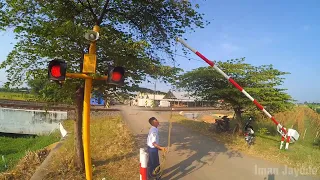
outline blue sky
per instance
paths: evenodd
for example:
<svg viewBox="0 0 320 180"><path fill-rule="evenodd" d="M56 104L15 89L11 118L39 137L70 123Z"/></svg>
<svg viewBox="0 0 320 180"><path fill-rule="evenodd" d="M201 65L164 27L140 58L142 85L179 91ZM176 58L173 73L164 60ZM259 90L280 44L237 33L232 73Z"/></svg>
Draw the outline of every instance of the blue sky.
<svg viewBox="0 0 320 180"><path fill-rule="evenodd" d="M320 15L320 2L314 1L263 1L244 0L238 1L215 1L217 0L197 1L191 1L200 3L200 9L205 15L205 19L214 19L211 24L204 29L199 29L194 33L184 36L188 39L187 43L210 59L224 61L228 59L246 57L246 62L255 65L272 64L276 69L292 73L283 77L287 78L283 86L292 97L300 102L309 101L320 102L320 83L314 80L320 76L320 63L318 50L320 46L320 25L319 21ZM180 67L188 71L194 68L207 65L204 61L189 60L177 56ZM195 59L200 59L195 55L187 55ZM177 47L181 50L181 44Z"/></svg>
<svg viewBox="0 0 320 180"><path fill-rule="evenodd" d="M209 0L205 1L193 0L192 3L199 3L201 12L205 14L205 18L209 20L213 20L210 25L203 29L197 29L195 33L189 32L184 36L188 39L187 43L196 49L210 59L224 61L228 59L246 57L246 62L254 65L273 64L276 69L292 73L284 77L286 78L283 87L288 89L288 93L295 99L301 102L308 101L320 102L320 84L313 80L320 76L319 71L320 67L318 50L320 46L320 23L318 23L320 16L320 2L314 1L291 1L287 0L275 1L252 1L254 0L223 1ZM0 32L0 60L3 61L12 49L15 42L13 36L12 32ZM177 64L186 71L202 66L207 66L206 62L202 62L196 55L191 54L187 56L198 60L190 60L176 55ZM171 87L157 82L157 89L167 91ZM6 81L4 70L0 70L0 81ZM146 87L153 88L154 84L142 84ZM181 49L181 44L178 44L176 48ZM176 53L182 55L181 50Z"/></svg>

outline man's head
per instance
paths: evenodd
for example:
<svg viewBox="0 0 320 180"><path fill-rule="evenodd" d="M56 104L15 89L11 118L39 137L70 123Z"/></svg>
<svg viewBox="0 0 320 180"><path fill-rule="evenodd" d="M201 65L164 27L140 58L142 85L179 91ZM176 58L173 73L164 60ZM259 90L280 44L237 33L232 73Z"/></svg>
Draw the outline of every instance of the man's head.
<svg viewBox="0 0 320 180"><path fill-rule="evenodd" d="M151 117L149 120L149 122L152 126L157 127L158 127L159 123L159 122L155 117Z"/></svg>

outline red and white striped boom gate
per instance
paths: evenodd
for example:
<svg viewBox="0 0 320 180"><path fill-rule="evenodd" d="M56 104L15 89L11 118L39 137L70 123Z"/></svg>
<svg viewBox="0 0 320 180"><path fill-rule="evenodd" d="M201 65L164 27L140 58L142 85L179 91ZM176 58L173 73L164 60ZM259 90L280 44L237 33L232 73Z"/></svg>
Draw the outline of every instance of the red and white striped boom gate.
<svg viewBox="0 0 320 180"><path fill-rule="evenodd" d="M278 132L281 134L282 138L281 142L280 149L282 149L284 139L288 140L287 141L286 145L286 149L288 149L289 142L294 142L299 139L299 134L296 130L292 129L290 129L287 131L285 127L284 127L278 122L276 120L269 112L265 110L263 106L249 94L234 80L229 76L222 71L219 67L215 66L214 62L213 62L208 59L198 51L193 48L186 43L185 41L180 38L175 39L180 42L182 44L187 48L193 52L217 71L222 75L235 87L240 91L247 97L262 111L276 124Z"/></svg>

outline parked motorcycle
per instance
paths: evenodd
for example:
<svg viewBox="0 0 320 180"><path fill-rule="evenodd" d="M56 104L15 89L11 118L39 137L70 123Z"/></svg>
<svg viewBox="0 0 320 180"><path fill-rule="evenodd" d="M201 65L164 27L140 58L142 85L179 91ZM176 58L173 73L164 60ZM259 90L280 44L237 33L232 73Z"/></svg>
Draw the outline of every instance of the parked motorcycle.
<svg viewBox="0 0 320 180"><path fill-rule="evenodd" d="M249 147L254 144L255 138L254 132L253 128L251 124L253 120L252 116L251 118L250 116L246 123L244 127L244 132L245 140L247 143Z"/></svg>
<svg viewBox="0 0 320 180"><path fill-rule="evenodd" d="M220 119L216 119L215 121L215 125L214 123L216 130L216 132L226 132L230 130L230 118L229 120L228 116L224 116Z"/></svg>

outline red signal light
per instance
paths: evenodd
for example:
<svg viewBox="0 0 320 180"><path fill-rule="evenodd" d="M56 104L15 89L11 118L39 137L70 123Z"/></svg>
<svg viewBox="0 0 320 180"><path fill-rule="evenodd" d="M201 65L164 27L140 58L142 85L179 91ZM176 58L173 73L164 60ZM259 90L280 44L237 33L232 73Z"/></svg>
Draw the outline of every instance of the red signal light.
<svg viewBox="0 0 320 180"><path fill-rule="evenodd" d="M108 69L108 75L107 82L108 84L112 84L118 86L123 86L124 84L124 75L125 71L123 67L119 66L115 67L113 66L109 66Z"/></svg>
<svg viewBox="0 0 320 180"><path fill-rule="evenodd" d="M112 76L112 80L115 81L120 81L122 77L122 74L119 72L113 72Z"/></svg>
<svg viewBox="0 0 320 180"><path fill-rule="evenodd" d="M51 74L52 76L57 78L61 76L61 70L60 65L56 65L52 67L51 70Z"/></svg>
<svg viewBox="0 0 320 180"><path fill-rule="evenodd" d="M67 64L66 64L64 60L55 59L55 60L50 61L48 67L48 76L49 80L58 81L65 81L66 77Z"/></svg>

